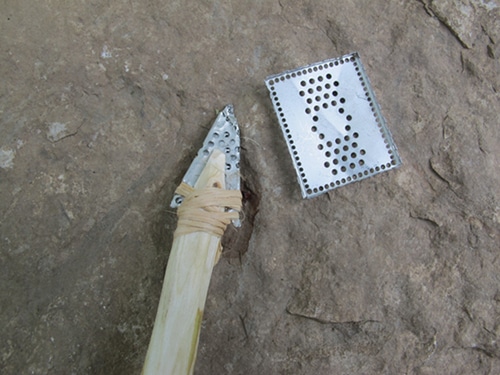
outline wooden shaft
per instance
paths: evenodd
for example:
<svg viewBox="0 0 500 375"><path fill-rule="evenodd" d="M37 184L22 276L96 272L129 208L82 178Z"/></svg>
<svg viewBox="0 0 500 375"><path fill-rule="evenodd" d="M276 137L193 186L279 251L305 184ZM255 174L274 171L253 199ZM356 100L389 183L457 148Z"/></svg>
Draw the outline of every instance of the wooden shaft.
<svg viewBox="0 0 500 375"><path fill-rule="evenodd" d="M217 259L221 239L217 236L201 232L178 236L174 240L168 262L158 309L152 334L142 373L144 375L160 374L171 375L191 375L194 369L202 317L212 271ZM214 151L195 185L197 189L216 186L221 187L225 186L224 176L225 162L225 155L220 152Z"/></svg>

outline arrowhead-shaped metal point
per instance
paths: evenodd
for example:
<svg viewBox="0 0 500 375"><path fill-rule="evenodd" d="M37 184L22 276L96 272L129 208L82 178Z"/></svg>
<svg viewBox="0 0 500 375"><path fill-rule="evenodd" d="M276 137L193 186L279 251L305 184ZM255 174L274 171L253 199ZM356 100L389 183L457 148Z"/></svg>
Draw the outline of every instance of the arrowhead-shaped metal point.
<svg viewBox="0 0 500 375"><path fill-rule="evenodd" d="M218 115L207 135L204 142L183 178L183 182L191 186L194 186L214 149L219 149L226 155L225 189L230 190L240 190L240 136L238 124L233 109L233 105L228 105ZM176 209L182 202L184 197L176 193L171 202L171 207Z"/></svg>

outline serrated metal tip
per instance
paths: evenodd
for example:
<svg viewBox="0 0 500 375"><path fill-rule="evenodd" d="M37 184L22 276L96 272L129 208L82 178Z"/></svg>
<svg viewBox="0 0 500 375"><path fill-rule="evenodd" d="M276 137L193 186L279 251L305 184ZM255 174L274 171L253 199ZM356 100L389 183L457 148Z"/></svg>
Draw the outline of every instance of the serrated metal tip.
<svg viewBox="0 0 500 375"><path fill-rule="evenodd" d="M183 182L191 186L194 186L213 151L217 149L223 152L226 158L225 185L225 189L230 190L240 190L240 133L233 106L229 104L219 113L208 133L204 141L203 145L198 152L183 178ZM183 201L183 195L175 194L171 202L171 208L177 208Z"/></svg>

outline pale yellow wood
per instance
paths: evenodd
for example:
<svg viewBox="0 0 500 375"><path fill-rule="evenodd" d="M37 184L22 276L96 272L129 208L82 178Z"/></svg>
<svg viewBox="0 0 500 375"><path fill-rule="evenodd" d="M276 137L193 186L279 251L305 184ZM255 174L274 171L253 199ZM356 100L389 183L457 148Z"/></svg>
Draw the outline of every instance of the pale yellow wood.
<svg viewBox="0 0 500 375"><path fill-rule="evenodd" d="M176 375L189 375L193 373L203 312L212 271L216 262L217 252L220 245L220 237L201 232L197 232L175 238L173 243L167 267L158 310L142 374L147 375L157 374ZM224 176L225 164L225 155L216 149L211 156L194 188L200 188L217 186L221 187L225 186Z"/></svg>

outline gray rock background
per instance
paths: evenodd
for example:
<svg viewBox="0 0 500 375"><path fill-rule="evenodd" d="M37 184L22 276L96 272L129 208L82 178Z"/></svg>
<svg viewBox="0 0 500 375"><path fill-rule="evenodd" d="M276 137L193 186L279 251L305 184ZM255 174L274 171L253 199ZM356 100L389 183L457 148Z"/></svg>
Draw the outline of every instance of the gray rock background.
<svg viewBox="0 0 500 375"><path fill-rule="evenodd" d="M242 173L261 199L247 253L223 257L215 269L207 301L196 369L196 374L500 374L500 264L500 175L499 171L500 4L497 0L443 1L216 1L48 1L4 0L0 2L0 322L0 366L3 374L140 374L153 323L176 218L167 203L215 117L215 112L231 101L241 126L244 157L248 166ZM401 168L339 189L312 200L303 201L263 80L268 75L353 51L359 51L404 163Z"/></svg>

